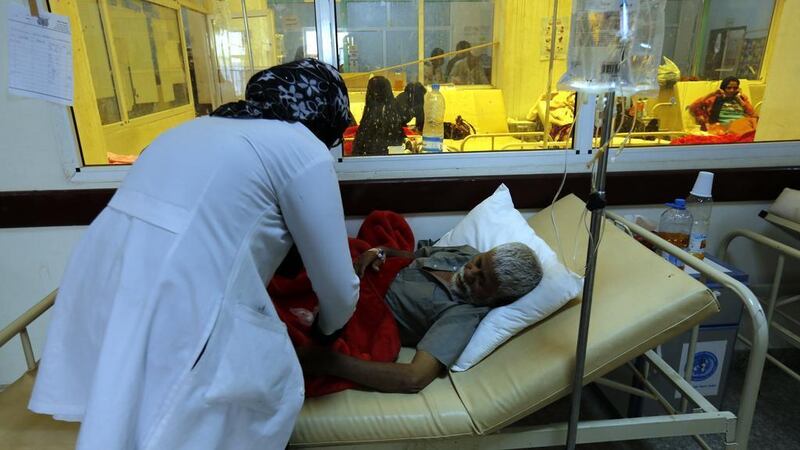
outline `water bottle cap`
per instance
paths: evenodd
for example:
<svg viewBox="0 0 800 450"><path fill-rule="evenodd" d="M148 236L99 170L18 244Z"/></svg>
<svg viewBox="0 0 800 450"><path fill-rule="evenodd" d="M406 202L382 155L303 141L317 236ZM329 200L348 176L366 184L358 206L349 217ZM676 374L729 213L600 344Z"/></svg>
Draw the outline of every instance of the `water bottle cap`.
<svg viewBox="0 0 800 450"><path fill-rule="evenodd" d="M686 208L686 203L685 199L681 198L677 198L671 203L666 203L666 206L668 206L675 209L681 210L685 210Z"/></svg>
<svg viewBox="0 0 800 450"><path fill-rule="evenodd" d="M432 90L435 91L439 91L440 87L441 86L437 83L433 83L435 84L432 84Z"/></svg>

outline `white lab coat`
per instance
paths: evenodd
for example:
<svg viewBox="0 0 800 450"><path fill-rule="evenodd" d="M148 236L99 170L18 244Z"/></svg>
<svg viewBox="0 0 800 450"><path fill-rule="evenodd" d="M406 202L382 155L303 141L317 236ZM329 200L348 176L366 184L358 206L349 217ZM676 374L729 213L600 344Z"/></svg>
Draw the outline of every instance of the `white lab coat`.
<svg viewBox="0 0 800 450"><path fill-rule="evenodd" d="M351 265L338 185L330 152L304 125L267 120L244 120L207 117L193 120L161 135L144 151L108 205L89 228L70 259L57 299L29 409L82 423L78 444L80 449L282 449L286 445L304 397L302 374L285 328L277 316L264 286L295 241L320 302L320 328L328 334L343 326L354 311L359 283Z"/></svg>

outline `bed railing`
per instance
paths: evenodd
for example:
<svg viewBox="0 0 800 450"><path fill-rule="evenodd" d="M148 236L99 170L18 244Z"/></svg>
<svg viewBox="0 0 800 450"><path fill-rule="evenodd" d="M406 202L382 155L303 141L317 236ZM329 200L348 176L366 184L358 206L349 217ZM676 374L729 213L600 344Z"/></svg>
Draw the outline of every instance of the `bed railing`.
<svg viewBox="0 0 800 450"><path fill-rule="evenodd" d="M771 249L777 252L778 256L769 296L766 302L766 318L767 326L778 332L785 340L796 348L800 348L800 336L773 320L776 313L784 318L797 324L797 319L791 317L778 308L795 302L800 301L800 295L795 295L778 301L778 295L783 276L785 261L787 257L800 261L800 250L750 230L742 229L736 229L725 236L720 245L720 258L724 260L728 253L728 248L732 241L740 237L747 239L757 244ZM800 374L767 353L765 358L795 380L800 381ZM740 334L737 338L749 346L753 344L745 337Z"/></svg>
<svg viewBox="0 0 800 450"><path fill-rule="evenodd" d="M744 385L737 417L735 435L737 445L741 448L746 448L751 428L766 355L768 346L768 324L763 310L756 296L742 283L715 269L710 265L662 239L653 233L635 224L612 212L606 211L606 216L616 222L622 224L633 232L647 240L659 249L668 252L699 272L708 279L713 280L728 288L740 298L750 319L753 332L753 339L747 366ZM696 344L696 333L693 332L693 340ZM684 377L691 376L688 370Z"/></svg>
<svg viewBox="0 0 800 450"><path fill-rule="evenodd" d="M458 151L463 152L468 141L483 138L487 138L491 140L490 150L495 150L495 139L501 137L513 137L517 138L532 137L543 137L544 133L540 131L532 132L483 133L471 134L460 141ZM512 150L517 149L534 150L538 149L542 150L556 148L566 148L566 141L548 141L546 144L542 141L523 141L519 143L506 144L501 150ZM655 142L659 142L664 138L669 137L684 136L690 133L683 131L653 131L651 132L643 131L630 133L630 138L646 138L653 137ZM615 135L615 137L621 137L629 135L623 132ZM538 147L528 147L531 145L538 145Z"/></svg>
<svg viewBox="0 0 800 450"><path fill-rule="evenodd" d="M28 369L32 370L36 368L37 363L33 353L29 335L27 331L27 326L35 320L48 309L53 305L57 293L56 289L0 331L0 347L4 346L10 340L19 334Z"/></svg>

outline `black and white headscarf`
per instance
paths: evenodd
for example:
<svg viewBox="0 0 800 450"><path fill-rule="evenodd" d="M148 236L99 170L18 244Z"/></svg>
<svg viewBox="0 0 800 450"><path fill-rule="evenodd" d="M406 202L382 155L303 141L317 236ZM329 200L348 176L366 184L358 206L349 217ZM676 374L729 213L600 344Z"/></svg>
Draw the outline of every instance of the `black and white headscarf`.
<svg viewBox="0 0 800 450"><path fill-rule="evenodd" d="M349 101L346 87L339 73L334 67L314 59L303 59L269 68L254 74L248 82L245 93L245 100L224 104L210 114L213 116L248 119L274 119L289 122L300 122L306 127L330 149L341 143L342 135L349 123Z"/></svg>

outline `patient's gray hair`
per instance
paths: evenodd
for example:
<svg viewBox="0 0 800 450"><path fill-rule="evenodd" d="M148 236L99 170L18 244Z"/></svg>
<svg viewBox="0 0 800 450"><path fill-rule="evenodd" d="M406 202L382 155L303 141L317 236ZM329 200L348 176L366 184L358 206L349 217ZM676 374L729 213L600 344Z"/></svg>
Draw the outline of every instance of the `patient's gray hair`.
<svg viewBox="0 0 800 450"><path fill-rule="evenodd" d="M494 270L498 283L498 288L492 302L494 306L500 306L510 303L531 291L542 281L543 273L540 261L530 247L520 242L513 242L500 245L491 250L493 261Z"/></svg>

